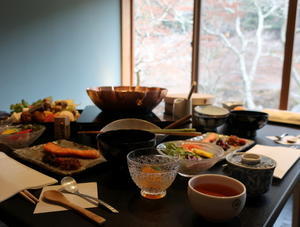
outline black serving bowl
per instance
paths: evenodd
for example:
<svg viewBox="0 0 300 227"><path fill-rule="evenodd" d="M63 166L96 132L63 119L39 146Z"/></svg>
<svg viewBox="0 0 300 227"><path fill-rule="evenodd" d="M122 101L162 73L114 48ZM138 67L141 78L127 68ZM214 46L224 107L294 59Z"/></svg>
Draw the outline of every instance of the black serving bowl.
<svg viewBox="0 0 300 227"><path fill-rule="evenodd" d="M149 147L153 147L156 143L156 139L155 134L147 131L142 130L128 129L122 129L118 130L114 130L105 132L97 135L97 142L98 148L102 153L106 160L112 164L121 168L125 166L127 167L127 162L126 157L129 152L138 148Z"/></svg>
<svg viewBox="0 0 300 227"><path fill-rule="evenodd" d="M266 125L268 121L268 114L264 112L257 111L243 110L239 110L235 111L231 111L229 116L226 121L224 128L225 133L228 134L232 134L237 135L241 137L248 138L252 138L256 136L256 131Z"/></svg>

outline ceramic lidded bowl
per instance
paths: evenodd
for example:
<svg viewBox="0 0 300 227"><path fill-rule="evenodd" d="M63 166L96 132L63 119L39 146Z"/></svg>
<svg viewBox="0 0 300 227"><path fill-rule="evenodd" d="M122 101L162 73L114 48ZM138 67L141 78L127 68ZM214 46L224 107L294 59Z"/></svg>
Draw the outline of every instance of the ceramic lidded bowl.
<svg viewBox="0 0 300 227"><path fill-rule="evenodd" d="M229 115L229 111L226 109L221 107L210 105L206 105L208 106L197 106L194 108L193 117L193 127L194 127L199 131L208 131L206 132L212 131L216 131L217 127L218 127L224 124L226 120Z"/></svg>
<svg viewBox="0 0 300 227"><path fill-rule="evenodd" d="M236 152L238 153L233 153L226 156L227 164L224 170L228 175L239 180L244 183L247 189L247 194L250 196L259 196L267 192L272 182L273 174L274 170L276 166L276 162L272 159L266 156L249 153Z"/></svg>
<svg viewBox="0 0 300 227"><path fill-rule="evenodd" d="M238 215L242 210L245 204L246 198L246 189L243 183L233 178L226 176L218 174L200 174L190 179L188 183L188 198L193 209L197 213L206 220L214 222L222 222L230 219Z"/></svg>

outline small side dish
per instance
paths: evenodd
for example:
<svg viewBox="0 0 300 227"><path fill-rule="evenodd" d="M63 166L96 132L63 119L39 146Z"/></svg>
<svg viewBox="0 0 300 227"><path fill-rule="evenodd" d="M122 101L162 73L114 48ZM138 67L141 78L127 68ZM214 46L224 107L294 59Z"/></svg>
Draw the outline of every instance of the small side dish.
<svg viewBox="0 0 300 227"><path fill-rule="evenodd" d="M25 124L23 125L18 125L4 126L0 128L0 143L2 143L8 146L13 149L19 148L26 147L32 144L35 140L41 136L45 129L45 127L41 125L31 124Z"/></svg>
<svg viewBox="0 0 300 227"><path fill-rule="evenodd" d="M172 141L160 144L157 147L158 152L164 155L166 155L179 158L180 167L178 173L183 176L190 177L198 174L210 168L224 156L224 150L220 147L214 144L208 143L188 141L182 141Z"/></svg>

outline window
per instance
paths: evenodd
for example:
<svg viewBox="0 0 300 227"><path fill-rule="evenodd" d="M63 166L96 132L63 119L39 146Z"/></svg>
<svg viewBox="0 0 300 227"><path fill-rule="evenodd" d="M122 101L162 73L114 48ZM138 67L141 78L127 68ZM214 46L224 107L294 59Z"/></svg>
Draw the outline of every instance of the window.
<svg viewBox="0 0 300 227"><path fill-rule="evenodd" d="M193 77L198 79L198 91L215 95L217 104L227 101L243 101L248 108L276 108L297 110L295 106L299 105L300 88L299 82L300 68L296 66L300 62L297 58L297 52L296 48L293 66L289 53L293 52L294 26L296 12L295 7L298 0L224 0L220 1L210 0L155 0L151 1L145 0L136 0L128 1L122 0L123 5L131 4L131 39L133 46L131 56L132 71L126 74L131 78L131 85L135 85L137 76L140 78L140 85L167 87L170 92L188 92ZM193 75L192 62L198 63L195 71L197 75ZM199 25L200 29L197 37L195 25ZM195 43L199 44L199 55L195 53L197 47ZM126 77L125 72L122 77Z"/></svg>
<svg viewBox="0 0 300 227"><path fill-rule="evenodd" d="M164 86L168 85L168 90L172 92L185 92L189 89L191 82L191 70L192 48L191 44L192 40L193 22L193 0L168 0L164 1L158 0L136 0L134 3L134 72L134 79L140 76L140 84L146 86Z"/></svg>
<svg viewBox="0 0 300 227"><path fill-rule="evenodd" d="M299 7L300 5L298 3L298 9L296 20L295 42L295 47L293 53L293 62L291 72L291 81L290 85L289 96L288 109L292 111L299 112L300 112L300 47L300 33L299 35L300 29L300 16Z"/></svg>

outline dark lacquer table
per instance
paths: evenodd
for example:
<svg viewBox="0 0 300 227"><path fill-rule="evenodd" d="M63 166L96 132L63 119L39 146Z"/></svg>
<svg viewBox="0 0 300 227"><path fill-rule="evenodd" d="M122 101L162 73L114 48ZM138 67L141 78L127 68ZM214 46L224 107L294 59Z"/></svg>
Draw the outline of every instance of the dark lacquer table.
<svg viewBox="0 0 300 227"><path fill-rule="evenodd" d="M245 207L239 216L225 223L221 223L215 224L206 222L193 211L188 201L186 190L187 186L188 178L177 176L175 181L169 189L165 198L158 200L148 200L141 197L138 189L130 179L118 174L114 173L109 163L102 164L74 176L79 183L96 181L98 185L98 189L99 197L119 209L120 214L113 214L99 207L89 209L92 211L106 218L105 226L135 226L139 227L156 226L169 226L173 227L182 226L186 227L191 226L272 226L284 205L295 189L300 177L300 163L299 159L282 180L274 179L273 183L269 191L264 195L259 198L253 199L247 199ZM70 211L39 214L33 214L34 206L19 195L16 195L0 204L0 220L4 221L9 226L26 226L47 227L60 226L64 227L73 226L94 226L95 224L77 214ZM299 127L275 124L269 124L259 131L255 139L258 144L278 146L278 145L264 137L267 135L279 135L285 132L296 135L300 134ZM224 174L222 170L222 166L225 162L221 162L206 172ZM62 177L26 163L32 167L53 177L59 181ZM74 137L79 142L85 143L87 138ZM40 190L31 190L34 194L39 195Z"/></svg>

